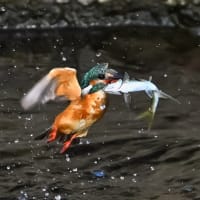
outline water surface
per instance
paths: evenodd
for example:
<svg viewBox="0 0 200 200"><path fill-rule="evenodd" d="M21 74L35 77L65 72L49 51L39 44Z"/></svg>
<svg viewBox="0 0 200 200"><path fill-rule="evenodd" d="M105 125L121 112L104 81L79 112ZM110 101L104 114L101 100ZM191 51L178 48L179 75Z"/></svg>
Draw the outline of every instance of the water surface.
<svg viewBox="0 0 200 200"><path fill-rule="evenodd" d="M72 200L83 199L103 199L107 200L116 199L137 200L154 199L158 200L173 199L200 199L200 137L199 133L200 125L199 120L200 116L199 103L200 93L199 89L200 79L199 73L200 69L200 39L193 37L187 33L175 30L142 29L94 30L85 31L79 30L65 30L41 32L0 32L0 75L1 79L0 108L0 152L1 156L0 169L0 199L68 199ZM44 106L37 107L27 112L23 111L19 104L20 99L27 90L53 67L64 66L71 66L77 69L80 76L98 62L107 62L114 68L122 72L127 71L131 77L148 79L150 75L159 88L180 100L181 106L167 100L161 100L159 105L151 132L146 132L147 124L144 120L135 121L134 117L139 113L145 110L151 103L145 94L133 94L132 111L127 109L121 96L109 96L110 104L108 110L103 119L93 126L90 130L87 138L82 139L80 144L74 144L65 155L59 154L62 144L58 142L47 144L45 140L35 142L34 138L52 124L54 117L68 104L64 103L50 103ZM96 179L92 173L95 170L104 170L105 177Z"/></svg>

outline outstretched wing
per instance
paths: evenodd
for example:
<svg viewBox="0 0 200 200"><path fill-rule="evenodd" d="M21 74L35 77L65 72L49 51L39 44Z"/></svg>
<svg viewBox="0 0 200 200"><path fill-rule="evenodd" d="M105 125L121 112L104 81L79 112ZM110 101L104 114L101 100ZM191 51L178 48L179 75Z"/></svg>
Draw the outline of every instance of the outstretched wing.
<svg viewBox="0 0 200 200"><path fill-rule="evenodd" d="M53 69L44 77L37 83L36 83L30 91L22 98L21 103L22 107L26 110L30 109L31 108L37 104L41 103L43 104L51 100L55 100L57 98L61 97L67 100L74 100L80 97L81 93L81 89L77 79L76 73L76 69L67 67L65 68L55 68Z"/></svg>

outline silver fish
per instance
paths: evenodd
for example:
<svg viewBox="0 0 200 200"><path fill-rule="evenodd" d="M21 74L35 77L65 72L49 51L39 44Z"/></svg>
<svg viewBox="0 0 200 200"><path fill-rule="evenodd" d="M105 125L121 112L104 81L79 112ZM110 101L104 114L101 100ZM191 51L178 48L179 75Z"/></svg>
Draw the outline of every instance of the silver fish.
<svg viewBox="0 0 200 200"><path fill-rule="evenodd" d="M169 99L175 102L181 104L178 100L171 96L158 89L158 88L155 84L151 82L151 76L149 80L142 80L144 79L138 80L130 80L128 73L125 72L124 76L124 80L120 79L117 81L108 85L104 88L104 91L108 93L113 94L119 95L123 94L124 96L125 103L129 106L131 101L131 98L130 93L133 92L145 91L146 94L152 99L152 103L150 107L144 112L137 117L136 118L136 119L140 119L147 118L148 122L148 130L150 130L152 125L153 121L156 111L159 101L159 98Z"/></svg>

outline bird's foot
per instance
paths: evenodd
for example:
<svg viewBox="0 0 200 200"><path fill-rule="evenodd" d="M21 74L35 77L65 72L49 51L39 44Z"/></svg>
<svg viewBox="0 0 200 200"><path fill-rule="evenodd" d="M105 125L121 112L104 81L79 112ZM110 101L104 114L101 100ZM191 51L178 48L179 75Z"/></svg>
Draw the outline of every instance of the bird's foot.
<svg viewBox="0 0 200 200"><path fill-rule="evenodd" d="M73 141L77 136L77 134L73 134L71 138L67 141L65 142L60 152L60 153L64 153L70 146Z"/></svg>
<svg viewBox="0 0 200 200"><path fill-rule="evenodd" d="M54 130L53 128L48 137L47 143L48 142L49 143L54 141L56 139L57 135L57 129L54 128Z"/></svg>

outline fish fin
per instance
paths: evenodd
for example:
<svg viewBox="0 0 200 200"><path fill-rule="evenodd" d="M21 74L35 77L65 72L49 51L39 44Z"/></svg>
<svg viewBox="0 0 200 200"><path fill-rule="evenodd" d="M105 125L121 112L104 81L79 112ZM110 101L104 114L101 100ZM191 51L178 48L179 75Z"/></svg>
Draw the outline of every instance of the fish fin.
<svg viewBox="0 0 200 200"><path fill-rule="evenodd" d="M123 93L124 101L128 109L131 109L131 97L130 93ZM125 71L123 80L122 85L124 82L128 82L130 79L130 77L128 73L126 72Z"/></svg>
<svg viewBox="0 0 200 200"><path fill-rule="evenodd" d="M122 95L122 93L120 92L110 91L106 91L106 93L116 95Z"/></svg>
<svg viewBox="0 0 200 200"><path fill-rule="evenodd" d="M130 93L123 93L124 101L128 109L131 109L131 97Z"/></svg>
<svg viewBox="0 0 200 200"><path fill-rule="evenodd" d="M153 91L147 90L145 90L145 92L149 98L153 98Z"/></svg>
<svg viewBox="0 0 200 200"><path fill-rule="evenodd" d="M47 128L44 132L43 132L39 135L34 138L34 140L40 140L44 138L52 131L52 127Z"/></svg>
<svg viewBox="0 0 200 200"><path fill-rule="evenodd" d="M152 112L151 108L148 109L148 110L138 115L135 119L135 120L146 119L147 119L148 123L148 131L150 131L152 126L155 114L155 113Z"/></svg>
<svg viewBox="0 0 200 200"><path fill-rule="evenodd" d="M150 75L148 80L144 79L138 79L139 81L146 82L152 82L152 75L151 77Z"/></svg>
<svg viewBox="0 0 200 200"><path fill-rule="evenodd" d="M159 95L160 98L169 99L179 104L181 104L180 101L175 98L160 90L158 91Z"/></svg>
<svg viewBox="0 0 200 200"><path fill-rule="evenodd" d="M144 82L148 82L148 80L139 78L138 80Z"/></svg>
<svg viewBox="0 0 200 200"><path fill-rule="evenodd" d="M124 82L128 82L130 79L130 77L128 73L126 72L125 71L123 79L123 82L122 85Z"/></svg>

